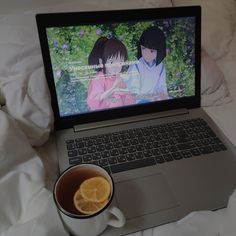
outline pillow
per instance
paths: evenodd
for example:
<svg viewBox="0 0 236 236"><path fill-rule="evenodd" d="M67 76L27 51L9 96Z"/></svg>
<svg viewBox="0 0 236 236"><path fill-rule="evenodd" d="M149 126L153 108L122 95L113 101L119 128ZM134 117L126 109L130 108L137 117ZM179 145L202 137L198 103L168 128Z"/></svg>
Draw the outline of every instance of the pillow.
<svg viewBox="0 0 236 236"><path fill-rule="evenodd" d="M173 5L176 6L199 5L202 7L202 47L205 51L202 51L202 71L201 75L202 77L201 83L202 101L202 106L206 106L219 105L227 103L231 101L232 99L229 92L226 81L226 75L224 70L223 72L217 64L219 60L220 62L230 51L230 47L233 37L234 28L236 23L236 1L234 0L220 1L222 0L173 0Z"/></svg>
<svg viewBox="0 0 236 236"><path fill-rule="evenodd" d="M30 141L31 145L38 146L43 144L48 138L50 131L52 128L52 112L50 104L50 99L45 79L42 60L37 33L37 30L34 15L9 15L0 18L0 26L1 30L0 41L0 95L1 103L5 103L5 105L2 109L15 119Z"/></svg>
<svg viewBox="0 0 236 236"><path fill-rule="evenodd" d="M220 105L232 101L232 99L229 93L224 77L224 75L214 60L203 50L202 49L201 58L201 104L203 107L215 105Z"/></svg>
<svg viewBox="0 0 236 236"><path fill-rule="evenodd" d="M234 35L233 39L230 44L229 49L229 51L226 56L217 61L217 64L224 74L226 80L228 85L229 91L230 91L232 96L236 97L236 56L236 24L235 26ZM235 15L236 17L236 14Z"/></svg>
<svg viewBox="0 0 236 236"><path fill-rule="evenodd" d="M228 0L224 1L220 0L173 0L174 7L175 6L200 5L202 8L202 45L206 52L214 59L218 59L224 56L229 50L229 45L233 37L233 34L236 17L236 0Z"/></svg>

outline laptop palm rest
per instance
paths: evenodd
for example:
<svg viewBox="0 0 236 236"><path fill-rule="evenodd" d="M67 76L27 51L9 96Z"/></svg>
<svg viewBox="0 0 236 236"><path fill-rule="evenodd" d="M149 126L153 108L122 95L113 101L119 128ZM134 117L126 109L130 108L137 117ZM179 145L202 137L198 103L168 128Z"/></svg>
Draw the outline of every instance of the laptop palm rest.
<svg viewBox="0 0 236 236"><path fill-rule="evenodd" d="M161 172L157 174L148 176L136 179L120 182L116 184L116 197L117 203L119 207L123 212L127 220L137 217L140 217L144 215L154 213L160 211L167 210L179 206L179 205L165 177Z"/></svg>

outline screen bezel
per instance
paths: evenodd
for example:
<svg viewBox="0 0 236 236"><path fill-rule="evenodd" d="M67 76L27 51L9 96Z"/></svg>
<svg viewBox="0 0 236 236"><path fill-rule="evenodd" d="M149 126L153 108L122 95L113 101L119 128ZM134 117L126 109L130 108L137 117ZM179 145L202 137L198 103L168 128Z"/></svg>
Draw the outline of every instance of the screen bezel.
<svg viewBox="0 0 236 236"><path fill-rule="evenodd" d="M37 14L36 19L38 30L46 77L51 95L51 102L54 115L54 125L55 129L62 129L72 127L76 125L113 119L156 112L164 111L173 109L184 108L188 109L193 108L200 107L200 89L201 61L200 63L201 55L201 6L191 6L189 7L154 8L149 9L117 10L108 11L86 12L59 13ZM93 112L86 113L69 116L61 117L60 116L57 98L49 49L47 38L46 28L51 27L71 26L95 24L100 24L118 22L149 20L167 18L176 18L179 17L196 17L195 32L196 35L195 40L195 96L186 97L169 100L160 101L147 104L143 104L126 107L121 107L108 110L100 110Z"/></svg>

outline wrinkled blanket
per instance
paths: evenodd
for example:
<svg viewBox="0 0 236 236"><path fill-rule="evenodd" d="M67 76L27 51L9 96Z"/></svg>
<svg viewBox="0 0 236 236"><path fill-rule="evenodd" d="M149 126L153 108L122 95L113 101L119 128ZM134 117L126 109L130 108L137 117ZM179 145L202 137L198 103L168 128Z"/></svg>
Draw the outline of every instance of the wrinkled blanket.
<svg viewBox="0 0 236 236"><path fill-rule="evenodd" d="M35 150L31 146L27 138L16 122L0 109L0 164L0 200L1 204L0 211L0 235L3 236L24 236L30 236L59 235L66 235L58 217L57 212L54 206L51 192L45 188L45 172L41 161Z"/></svg>
<svg viewBox="0 0 236 236"><path fill-rule="evenodd" d="M45 172L40 158L35 150L31 146L27 138L19 127L17 123L4 112L0 110L0 159L1 163L0 168L0 200L1 204L0 213L0 236L47 236L54 236L67 235L62 225L53 201L52 193L45 188ZM228 208L214 212L208 211L193 212L178 222L158 227L134 234L132 235L139 236L143 235L147 236L151 235L156 236L183 236L187 235L196 236L220 236L235 236L236 228L235 220L236 218L236 193L235 191L229 199Z"/></svg>

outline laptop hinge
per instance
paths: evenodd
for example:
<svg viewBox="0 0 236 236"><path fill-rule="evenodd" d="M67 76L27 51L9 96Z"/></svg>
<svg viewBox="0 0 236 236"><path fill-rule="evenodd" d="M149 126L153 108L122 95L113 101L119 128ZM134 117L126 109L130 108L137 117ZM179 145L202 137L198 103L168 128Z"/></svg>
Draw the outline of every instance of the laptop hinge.
<svg viewBox="0 0 236 236"><path fill-rule="evenodd" d="M177 110L167 111L165 112L153 113L142 115L131 117L121 118L119 119L115 119L107 121L96 122L87 124L77 125L72 128L74 128L74 132L85 131L93 129L95 129L107 127L114 126L118 125L131 123L145 121L149 120L158 119L176 116L185 115L189 114L189 111L186 109L179 109Z"/></svg>

